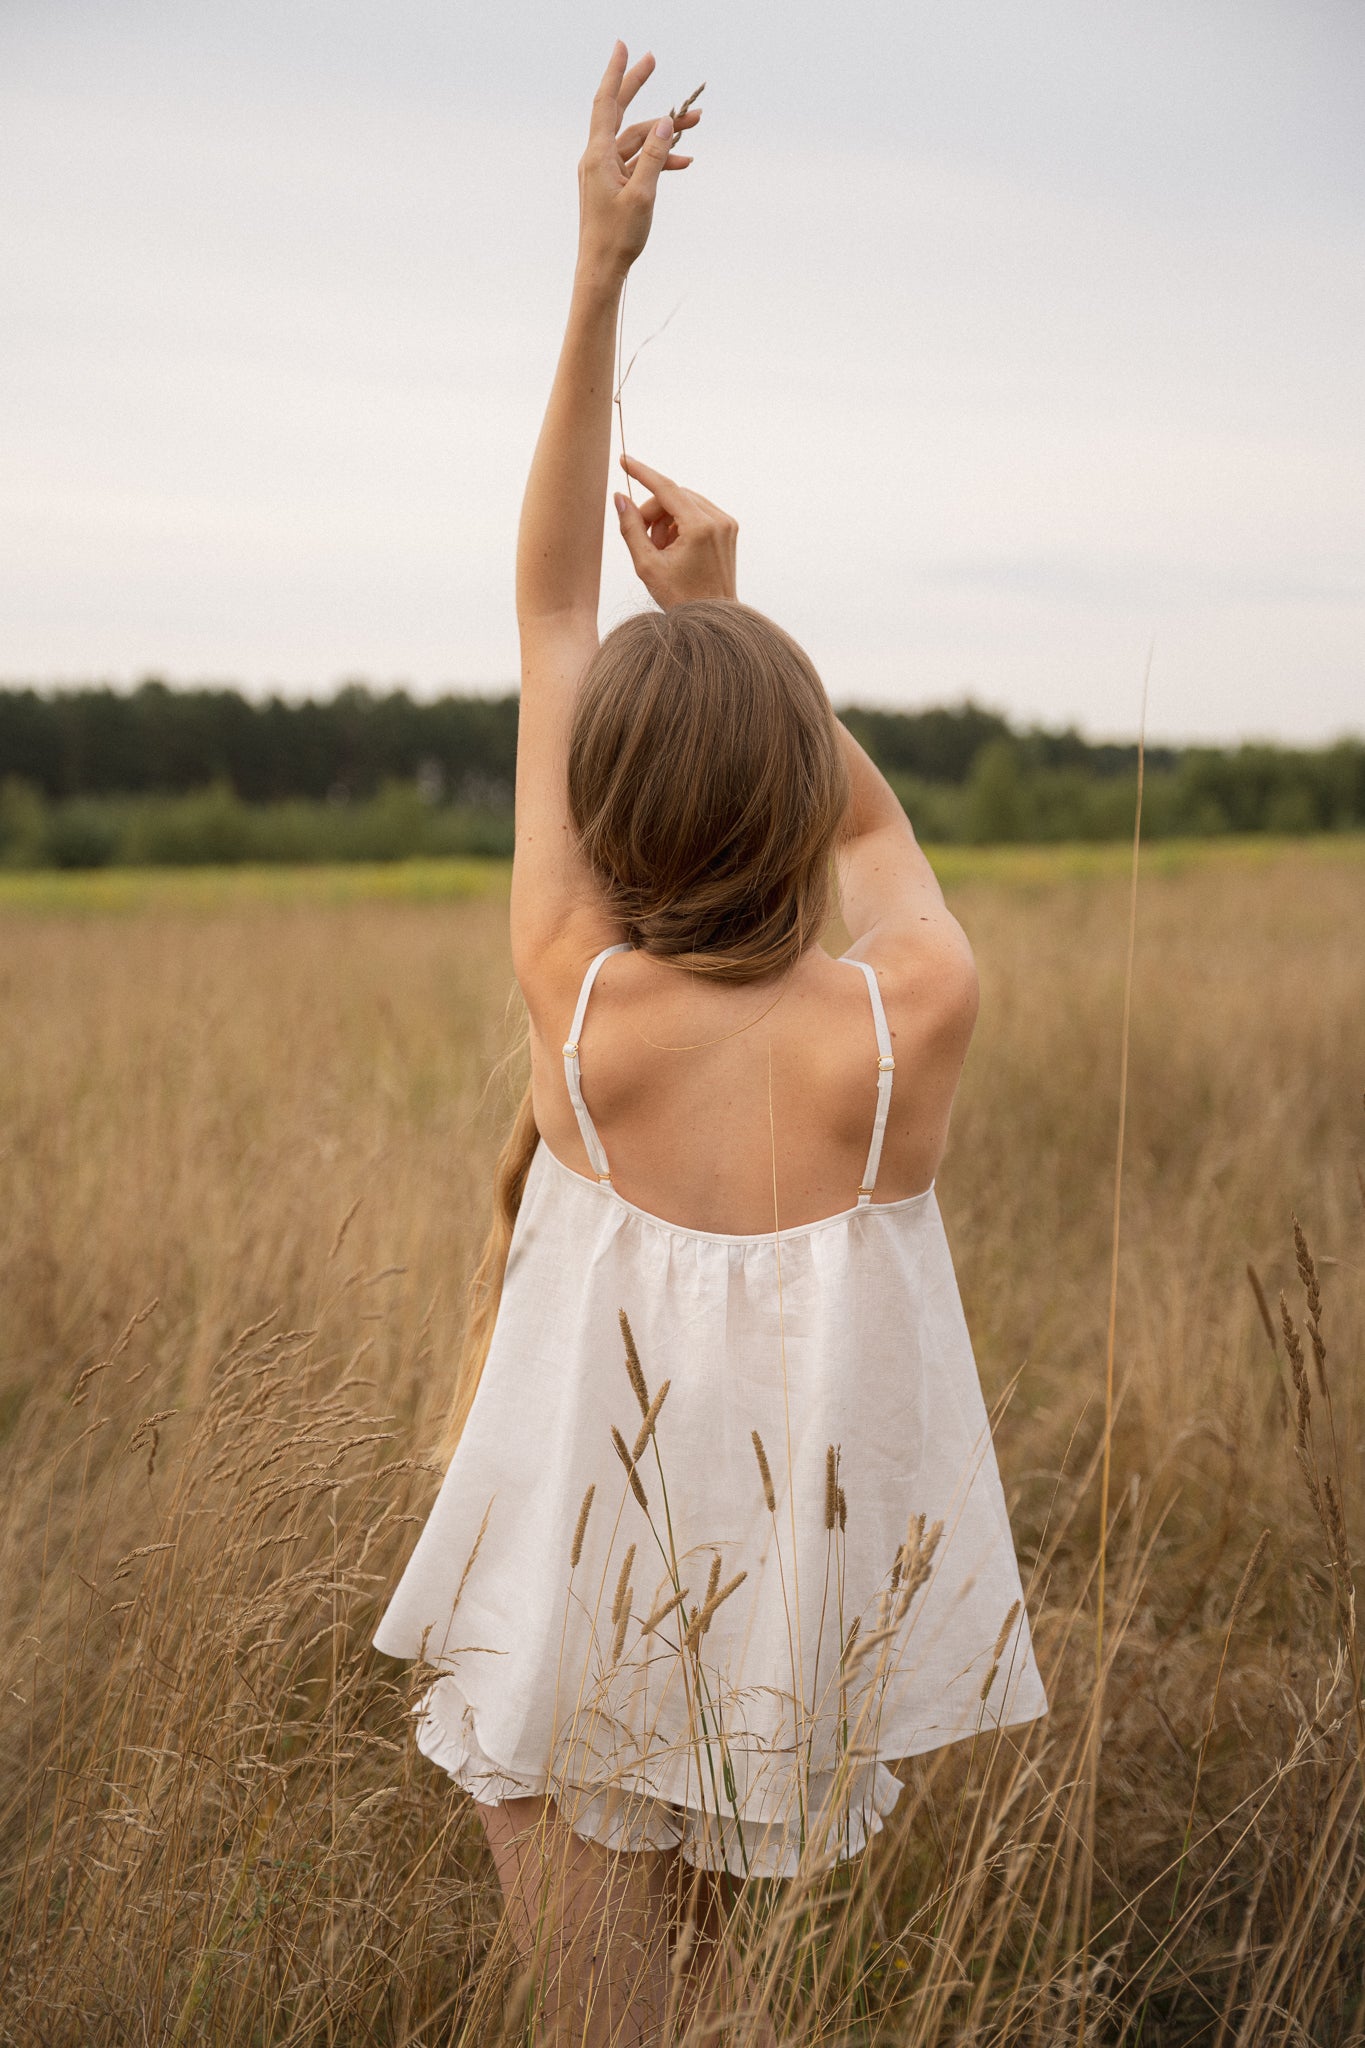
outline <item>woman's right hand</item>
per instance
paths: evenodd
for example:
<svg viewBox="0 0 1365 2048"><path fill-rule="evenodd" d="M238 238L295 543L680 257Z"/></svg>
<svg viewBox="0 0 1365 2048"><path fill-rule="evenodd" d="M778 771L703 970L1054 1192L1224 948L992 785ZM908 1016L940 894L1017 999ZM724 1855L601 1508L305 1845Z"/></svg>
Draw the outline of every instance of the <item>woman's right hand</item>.
<svg viewBox="0 0 1365 2048"><path fill-rule="evenodd" d="M593 102L589 140L579 165L580 228L579 264L619 285L645 245L650 229L658 183L662 172L686 169L693 159L672 149L679 135L699 122L702 110L694 108L653 121L638 122L622 131L624 113L656 66L650 52L627 69L627 47L618 40Z"/></svg>
<svg viewBox="0 0 1365 2048"><path fill-rule="evenodd" d="M628 474L646 487L652 494L638 507L623 493L614 498L622 533L640 580L662 610L689 600L712 598L736 599L736 557L738 526L736 520L699 494L686 489L624 453L620 459Z"/></svg>

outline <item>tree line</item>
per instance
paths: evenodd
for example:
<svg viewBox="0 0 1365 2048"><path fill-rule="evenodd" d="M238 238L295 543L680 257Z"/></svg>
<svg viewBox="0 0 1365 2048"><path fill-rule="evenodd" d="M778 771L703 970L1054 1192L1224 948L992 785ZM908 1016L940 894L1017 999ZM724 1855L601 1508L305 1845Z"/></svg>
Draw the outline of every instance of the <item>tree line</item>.
<svg viewBox="0 0 1365 2048"><path fill-rule="evenodd" d="M251 699L233 687L180 689L151 679L133 689L0 687L0 864L87 866L119 861L389 859L424 853L505 854L510 848L518 699L453 694L425 700L350 683L327 698ZM912 712L849 706L839 713L891 781L922 837L931 842L1103 839L1131 831L1137 745L1089 741L1074 729L1022 728L971 701ZM1365 828L1365 740L1345 739L1317 750L1250 744L1229 748L1152 746L1146 756L1145 828L1149 835L1337 831Z"/></svg>

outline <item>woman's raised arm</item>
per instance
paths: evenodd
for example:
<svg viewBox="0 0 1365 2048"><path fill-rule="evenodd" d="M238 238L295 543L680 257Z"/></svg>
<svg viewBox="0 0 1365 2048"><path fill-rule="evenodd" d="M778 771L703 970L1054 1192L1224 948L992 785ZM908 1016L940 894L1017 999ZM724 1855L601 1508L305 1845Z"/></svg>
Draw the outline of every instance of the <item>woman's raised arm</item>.
<svg viewBox="0 0 1365 2048"><path fill-rule="evenodd" d="M949 1115L977 1016L979 993L975 964L966 934L946 906L939 883L892 788L842 722L838 730L851 781L847 833L837 852L841 909L851 941L847 956L874 966L892 1025L898 1060L903 1053L908 1081L893 1098L891 1132L899 1120L910 1120L924 1155L937 1159L946 1143Z"/></svg>
<svg viewBox="0 0 1365 2048"><path fill-rule="evenodd" d="M575 847L567 809L568 743L577 684L598 643L597 619L604 510L610 454L613 352L621 292L630 266L647 242L660 174L690 162L670 149L678 131L670 117L621 129L625 111L655 66L649 54L628 68L626 47L618 41L594 99L588 143L579 166L580 218L578 254L566 332L525 492L517 546L516 593L522 668L516 787L516 830L511 913L514 966L534 1011L533 983L553 953L579 953L591 939L613 937ZM700 115L691 111L680 116L678 128L693 126Z"/></svg>
<svg viewBox="0 0 1365 2048"><path fill-rule="evenodd" d="M918 1014L940 1022L951 1053L969 1037L976 1010L976 977L969 944L947 907L933 871L892 788L842 722L837 727L849 777L850 797L845 833L838 850L841 911L852 942L850 956L872 962L890 992L911 991ZM737 523L705 497L624 454L624 468L652 494L638 507L618 492L615 502L622 533L640 579L663 610L692 598L735 598Z"/></svg>

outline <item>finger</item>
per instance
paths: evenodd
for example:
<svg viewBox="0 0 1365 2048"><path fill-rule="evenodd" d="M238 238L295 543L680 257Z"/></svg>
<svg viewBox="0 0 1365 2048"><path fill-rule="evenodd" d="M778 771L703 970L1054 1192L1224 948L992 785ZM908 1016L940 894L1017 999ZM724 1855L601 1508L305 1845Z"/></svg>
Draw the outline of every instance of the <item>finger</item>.
<svg viewBox="0 0 1365 2048"><path fill-rule="evenodd" d="M614 500L622 537L625 542L638 572L653 552L645 526L639 510L624 493L615 493Z"/></svg>
<svg viewBox="0 0 1365 2048"><path fill-rule="evenodd" d="M646 525L662 517L670 518L676 526L689 521L699 505L696 494L638 461L634 456L623 454L620 459L629 474L644 484L652 493L640 506Z"/></svg>
<svg viewBox="0 0 1365 2048"><path fill-rule="evenodd" d="M681 501L688 494L670 478L642 463L638 458L623 452L619 460L629 475L646 486L654 495L660 508L665 509L675 516L681 507Z"/></svg>
<svg viewBox="0 0 1365 2048"><path fill-rule="evenodd" d="M679 170L690 166L694 160L692 156L688 155L670 154L665 160L663 167L665 171ZM628 159L621 163L621 168L625 176L629 177L633 166Z"/></svg>
<svg viewBox="0 0 1365 2048"><path fill-rule="evenodd" d="M628 70L624 70L617 92L618 113L622 113L631 102L645 81L655 69L655 57L648 51Z"/></svg>
<svg viewBox="0 0 1365 2048"><path fill-rule="evenodd" d="M626 71L627 53L626 45L618 40L613 48L612 54L593 99L589 139L607 141L614 136L619 125L619 94Z"/></svg>
<svg viewBox="0 0 1365 2048"><path fill-rule="evenodd" d="M650 542L657 551L663 552L678 539L679 531L675 521L666 515L652 523L646 522Z"/></svg>
<svg viewBox="0 0 1365 2048"><path fill-rule="evenodd" d="M628 183L632 192L652 203L663 166L670 153L673 132L671 120L666 116L654 124L635 158Z"/></svg>
<svg viewBox="0 0 1365 2048"><path fill-rule="evenodd" d="M621 131L617 137L617 148L624 164L637 152L649 131L650 122L634 122ZM701 109L688 111L674 124L674 138L685 129L695 126L701 117Z"/></svg>
<svg viewBox="0 0 1365 2048"><path fill-rule="evenodd" d="M705 499L700 493L692 493L694 501L698 508L711 517L716 523L727 524L732 523L732 516L712 501Z"/></svg>

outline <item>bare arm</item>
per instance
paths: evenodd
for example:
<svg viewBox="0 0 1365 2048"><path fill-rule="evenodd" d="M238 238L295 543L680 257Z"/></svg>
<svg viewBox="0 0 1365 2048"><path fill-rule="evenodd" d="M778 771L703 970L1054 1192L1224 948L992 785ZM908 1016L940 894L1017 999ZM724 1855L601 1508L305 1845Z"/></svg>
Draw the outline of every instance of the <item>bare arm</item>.
<svg viewBox="0 0 1365 2048"><path fill-rule="evenodd" d="M890 1009L913 1021L918 1079L943 1097L943 1135L946 1139L947 1113L977 1017L978 987L975 965L966 935L945 904L940 886L895 793L846 727L838 727L851 786L847 834L838 851L841 910L852 941L848 954L874 964Z"/></svg>
<svg viewBox="0 0 1365 2048"><path fill-rule="evenodd" d="M946 906L936 878L896 794L846 727L837 725L849 777L850 799L845 834L837 851L842 912L852 941L850 955L874 963L888 995L905 994L919 1017L942 1024L950 1041L960 1037L963 1051L977 1010L975 969L966 937ZM662 608L696 597L735 597L736 522L707 499L631 458L625 467L653 493L638 509L619 493L615 500L622 533L640 578Z"/></svg>
<svg viewBox="0 0 1365 2048"><path fill-rule="evenodd" d="M576 848L567 806L568 745L578 681L596 649L603 517L610 452L613 351L621 291L631 264L646 244L660 174L691 161L670 152L676 130L669 118L620 130L624 111L655 66L648 55L628 69L625 46L618 42L594 100L589 141L579 168L580 224L578 256L565 336L526 488L518 536L516 582L522 677L518 746L511 926L514 966L534 1009L533 984L561 949L572 953L616 937ZM694 126L698 112L683 114L679 126Z"/></svg>
<svg viewBox="0 0 1365 2048"><path fill-rule="evenodd" d="M845 726L835 722L849 777L850 801L837 856L842 913L852 941L847 956L873 965L889 1014L898 1059L903 1059L906 1078L893 1093L889 1136L919 1177L932 1179L946 1143L951 1108L977 1014L979 986L967 937L947 908L936 877L892 788ZM692 597L735 597L735 522L707 500L632 459L626 466L653 494L639 509L617 495L622 534L641 579L663 609Z"/></svg>
<svg viewBox="0 0 1365 2048"><path fill-rule="evenodd" d="M838 849L841 906L855 957L873 959L883 975L908 958L943 964L943 979L956 1003L975 985L966 937L947 909L936 878L895 793L850 732L840 723L837 727L851 786L845 834ZM652 492L639 508L619 493L615 500L622 533L641 581L664 609L691 598L736 597L736 521L709 500L633 458L622 458L628 471Z"/></svg>
<svg viewBox="0 0 1365 2048"><path fill-rule="evenodd" d="M841 904L844 920L855 945L916 924L938 925L951 919L932 868L920 848L907 815L887 781L842 722L838 728L850 782L850 800L846 835L838 851Z"/></svg>

